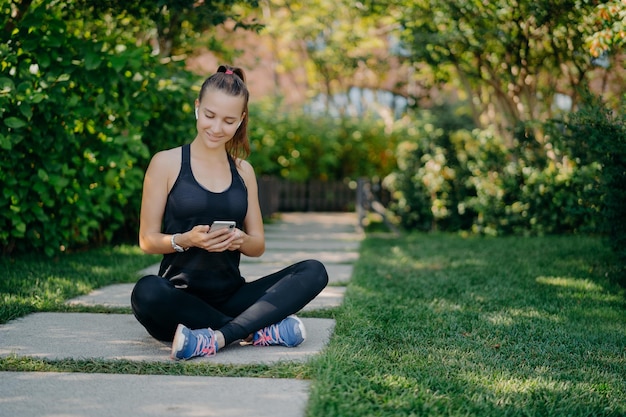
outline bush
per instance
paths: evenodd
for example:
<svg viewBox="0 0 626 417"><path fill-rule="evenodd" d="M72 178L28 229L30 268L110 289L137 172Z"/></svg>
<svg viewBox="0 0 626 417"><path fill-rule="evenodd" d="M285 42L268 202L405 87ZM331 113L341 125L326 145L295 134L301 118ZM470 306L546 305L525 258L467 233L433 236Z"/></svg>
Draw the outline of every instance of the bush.
<svg viewBox="0 0 626 417"><path fill-rule="evenodd" d="M454 114L452 109L439 108L434 111L424 110L411 120L411 125L406 131L396 151L398 169L386 178L384 184L392 193L394 201L390 209L398 216L403 227L407 229L428 230L434 229L447 230L465 229L471 226L474 214L463 205L467 198L473 196L472 185L467 182L468 176L465 172L477 168L472 166L474 159L481 164L491 164L492 156L485 154L477 158L467 156L474 152L491 152L485 147L479 148L465 140L470 133L462 127L471 127L472 123L468 118ZM457 134L452 133L459 129Z"/></svg>
<svg viewBox="0 0 626 417"><path fill-rule="evenodd" d="M148 48L137 46L125 31L116 29L112 23L101 31L96 27L86 30L70 8L60 8L55 2L33 4L16 29L0 43L2 62L0 70L0 112L3 122L0 128L0 148L11 157L0 160L0 180L3 185L3 201L0 207L0 245L3 253L42 251L49 255L90 243L111 241L115 233L136 220L144 172L151 150L144 142L163 144L172 132L161 126L180 126L174 122L186 110L179 104L190 99L179 90L167 96L159 91L169 89L169 75L178 69L161 66ZM7 4L1 9L0 20L8 21L12 9ZM160 108L161 118L154 120L153 116ZM190 115L193 98L188 102Z"/></svg>
<svg viewBox="0 0 626 417"><path fill-rule="evenodd" d="M626 115L626 107L622 105L621 111L614 111L608 108L599 98L587 93L577 112L573 114L567 126L567 140L573 154L584 163L601 165L599 172L599 181L594 183L596 191L596 203L600 209L601 217L598 229L607 236L609 244L617 255L623 273L626 269Z"/></svg>
<svg viewBox="0 0 626 417"><path fill-rule="evenodd" d="M546 234L594 230L598 207L593 198L599 165L592 162L584 164L563 153L562 124L547 124L543 127L546 133L543 146L527 135L528 129L519 129L515 149L508 149L502 140L487 130L454 130L457 126L441 128L438 118L430 112L422 112L415 122L414 131L398 146L397 153L399 170L385 180L394 193L395 203L392 208L405 228L410 229L458 231L462 230L491 235L516 234Z"/></svg>
<svg viewBox="0 0 626 417"><path fill-rule="evenodd" d="M250 105L250 116L249 135L252 153L249 159L255 168L257 175L271 175L295 181L305 181L310 179L327 180L355 179L361 176L371 177L389 174L395 167L395 157L393 151L402 131L400 126L388 127L379 119L332 118L328 116L314 116L298 110L286 110L271 102L261 102Z"/></svg>

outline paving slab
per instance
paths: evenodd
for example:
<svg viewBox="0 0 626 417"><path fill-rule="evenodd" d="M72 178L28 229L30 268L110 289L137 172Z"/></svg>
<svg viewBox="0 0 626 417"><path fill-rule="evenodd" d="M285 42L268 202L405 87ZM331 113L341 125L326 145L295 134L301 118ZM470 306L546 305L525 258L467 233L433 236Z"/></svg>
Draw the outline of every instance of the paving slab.
<svg viewBox="0 0 626 417"><path fill-rule="evenodd" d="M54 360L69 359L95 359L163 362L170 361L170 345L153 339L131 314L57 313L35 313L9 322L0 326L0 356L16 355ZM280 346L262 347L244 346L234 343L223 349L215 356L207 358L197 358L193 361L209 361L220 364L270 364L284 361L291 362L304 362L321 351L327 344L331 336L335 323L333 319L302 318L307 332L307 339L296 348L288 348Z"/></svg>
<svg viewBox="0 0 626 417"><path fill-rule="evenodd" d="M266 224L264 227L266 236L275 236L283 238L302 239L309 240L313 239L359 241L364 235L358 225L358 221L356 213L282 213L278 222Z"/></svg>
<svg viewBox="0 0 626 417"><path fill-rule="evenodd" d="M329 250L311 251L295 250L293 251L285 251L267 252L261 257L253 257L241 256L241 264L248 263L274 263L281 262L285 265L289 265L304 260L311 259L315 259L325 264L352 264L358 259L359 253L355 251L348 252L344 251L335 251Z"/></svg>
<svg viewBox="0 0 626 417"><path fill-rule="evenodd" d="M251 281L278 271L290 264L277 262L268 263L262 262L255 263L248 262L240 264L240 270L246 281ZM353 269L353 264L338 264L326 263L325 266L329 276L329 283L332 285L346 284L351 280ZM138 272L138 276L154 274L158 274L159 264L155 264Z"/></svg>
<svg viewBox="0 0 626 417"><path fill-rule="evenodd" d="M289 263L277 262L272 263L268 262L259 263L245 262L240 264L240 271L247 281L251 281L278 271L289 265ZM329 284L334 285L347 284L351 279L353 271L353 264L343 264L325 263L324 265L329 277Z"/></svg>
<svg viewBox="0 0 626 417"><path fill-rule="evenodd" d="M275 223L271 223L267 226L280 226L285 224L294 225L305 225L312 224L323 227L331 227L335 228L340 227L345 227L351 230L358 231L358 216L356 212L286 212L280 214L279 221Z"/></svg>
<svg viewBox="0 0 626 417"><path fill-rule="evenodd" d="M259 263L245 262L240 264L240 271L247 281L251 281L278 271L289 265L288 263L278 262L265 262ZM353 264L345 264L323 263L326 269L329 277L329 283L332 285L347 284L351 279L353 271Z"/></svg>
<svg viewBox="0 0 626 417"><path fill-rule="evenodd" d="M300 380L216 377L135 375L61 373L3 372L0 381L0 415L26 417L83 417L109 417L132 416L136 417L209 416L231 417L249 415L264 417L299 417L304 416L310 382Z"/></svg>
<svg viewBox="0 0 626 417"><path fill-rule="evenodd" d="M361 241L363 236L348 230L343 231L339 230L322 230L313 226L304 226L298 227L290 225L282 225L281 228L265 228L265 238L282 241L292 241L299 242L308 241L315 242L334 241L347 244Z"/></svg>
<svg viewBox="0 0 626 417"><path fill-rule="evenodd" d="M356 240L331 240L326 238L316 239L311 239L307 237L302 237L301 239L285 238L274 235L266 236L266 253L269 253L277 251L288 252L295 250L317 251L326 250L351 252L358 251L361 242ZM260 259L264 259L262 255Z"/></svg>
<svg viewBox="0 0 626 417"><path fill-rule="evenodd" d="M95 306L116 307L123 307L130 308L130 297L134 284L114 284L95 290L88 294L70 300L66 303L70 305ZM313 301L303 308L303 311L308 311L320 309L337 307L341 305L345 291L345 287L338 287L332 286L324 289Z"/></svg>

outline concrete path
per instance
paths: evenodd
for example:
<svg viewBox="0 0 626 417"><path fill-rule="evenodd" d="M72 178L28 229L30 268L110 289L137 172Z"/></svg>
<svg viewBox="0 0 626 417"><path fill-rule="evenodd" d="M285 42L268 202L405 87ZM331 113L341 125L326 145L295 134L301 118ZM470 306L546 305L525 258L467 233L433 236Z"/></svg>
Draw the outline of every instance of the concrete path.
<svg viewBox="0 0 626 417"><path fill-rule="evenodd" d="M134 415L225 416L246 414L299 417L304 415L309 385L308 381L253 378L181 377L159 376L4 372L0 379L0 416L110 416ZM36 313L0 326L0 356L15 355L53 360L78 359L120 360L160 362L169 361L170 346L154 341L130 314L53 313ZM352 275L352 263L357 259L360 240L355 213L325 214L292 213L283 215L280 221L266 226L267 252L260 258L246 258L242 260L242 274L249 280L257 279L299 260L313 258L322 261L328 269L331 285L303 310L313 311L341 305L346 284ZM328 342L334 328L333 319L303 318L308 338L300 347L291 349L279 347L258 348L233 344L210 358L195 359L186 363L253 364L272 364L278 362L304 362L321 351ZM128 307L132 284L120 284L98 289L90 294L68 301L73 304ZM137 274L153 273L159 267L155 265Z"/></svg>
<svg viewBox="0 0 626 417"><path fill-rule="evenodd" d="M169 362L171 344L165 344L155 340L139 325L132 314L52 313L37 313L15 320L0 327L0 356L15 355L55 360L70 359L91 359ZM307 339L298 348L289 348L278 346L262 348L251 346L241 346L235 343L221 350L214 357L193 359L193 362L209 361L218 364L269 364L281 361L304 362L317 353L327 344L334 327L334 321L329 319L302 318L307 332Z"/></svg>
<svg viewBox="0 0 626 417"><path fill-rule="evenodd" d="M308 395L309 381L274 379L269 382L260 378L218 378L210 377L59 373L21 373L5 372L0 379L0 415L6 417L74 417L83 416L106 417L202 416L237 417L245 416L276 417L304 416Z"/></svg>

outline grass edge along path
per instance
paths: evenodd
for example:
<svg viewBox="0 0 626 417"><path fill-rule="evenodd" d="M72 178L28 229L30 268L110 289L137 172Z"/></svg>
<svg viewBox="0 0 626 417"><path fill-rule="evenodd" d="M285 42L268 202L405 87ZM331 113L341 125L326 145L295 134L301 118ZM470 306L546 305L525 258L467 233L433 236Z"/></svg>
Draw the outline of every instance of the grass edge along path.
<svg viewBox="0 0 626 417"><path fill-rule="evenodd" d="M410 234L397 238L369 237L365 240L342 306L337 315L337 324L331 342L323 354L312 362L313 381L307 416L622 416L626 414L626 304L623 289L605 277L609 255L599 239L573 236L479 238L440 234Z"/></svg>
<svg viewBox="0 0 626 417"><path fill-rule="evenodd" d="M0 324L33 312L50 311L69 311L118 312L121 309L109 308L86 308L72 307L65 304L66 300L89 293L93 290L110 284L135 282L139 277L139 271L159 261L159 257L155 255L144 255L138 246L128 245L98 247L92 250L60 255L56 258L25 256L13 258L0 257L0 266L3 271L3 277L0 281Z"/></svg>

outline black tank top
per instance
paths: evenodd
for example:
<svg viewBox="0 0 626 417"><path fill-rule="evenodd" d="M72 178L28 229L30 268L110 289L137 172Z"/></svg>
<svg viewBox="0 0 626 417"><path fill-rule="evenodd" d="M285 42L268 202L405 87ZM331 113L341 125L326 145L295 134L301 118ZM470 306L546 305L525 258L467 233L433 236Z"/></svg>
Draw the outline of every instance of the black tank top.
<svg viewBox="0 0 626 417"><path fill-rule="evenodd" d="M217 220L235 220L238 228L242 229L248 206L246 185L238 172L233 158L228 156L231 174L231 185L224 191L219 193L211 192L197 182L191 169L190 156L190 144L185 144L182 148L182 161L180 173L168 196L164 213L163 232L169 234L186 232L197 225L208 225ZM199 296L208 302L219 303L224 301L245 282L239 271L240 251L209 252L198 248L190 248L187 252L166 254L161 262L159 275L172 281L175 285Z"/></svg>

